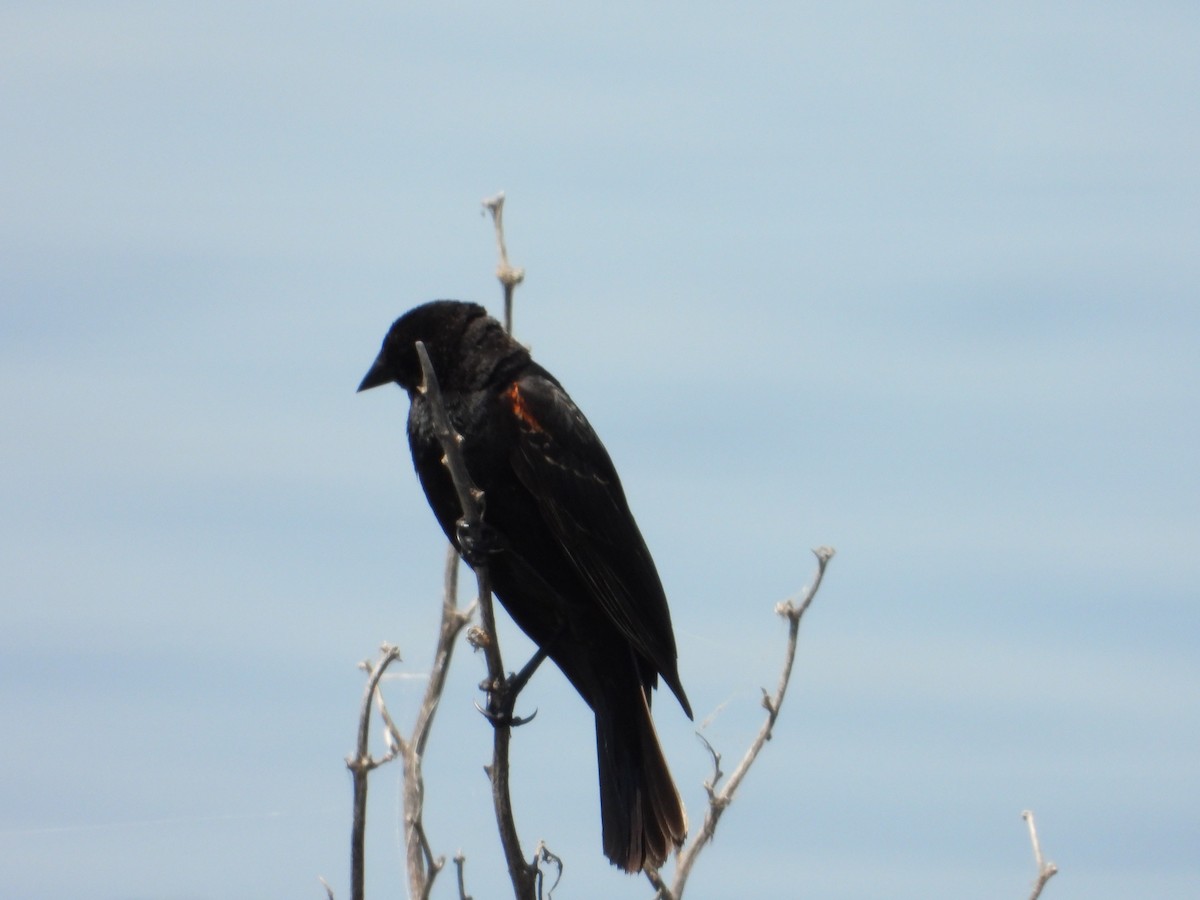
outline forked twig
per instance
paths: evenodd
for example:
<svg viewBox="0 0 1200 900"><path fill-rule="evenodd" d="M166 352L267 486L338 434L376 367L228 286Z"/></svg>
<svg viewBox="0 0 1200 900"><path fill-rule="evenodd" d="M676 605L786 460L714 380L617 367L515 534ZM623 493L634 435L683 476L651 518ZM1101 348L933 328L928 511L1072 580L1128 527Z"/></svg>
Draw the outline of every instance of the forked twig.
<svg viewBox="0 0 1200 900"><path fill-rule="evenodd" d="M458 610L456 584L457 556L455 552L453 569L448 565L441 626L434 659L411 739L404 736L389 712L380 686L386 667L400 656L397 648L384 644L378 662L364 662L359 665L369 674L360 714L356 755L346 760L353 776L353 805L351 879L351 896L356 900L362 897L364 879L365 839L368 775L372 770L399 757L403 762L405 772L403 794L407 868L409 879L409 895L416 900L429 897L434 880L445 864L445 857L435 857L427 838L423 823L424 784L421 766L430 730L443 693L456 638L470 620L474 607ZM381 758L372 758L368 749L370 709L373 702L385 727L384 735L387 752ZM332 896L332 888L322 879L328 893Z"/></svg>
<svg viewBox="0 0 1200 900"><path fill-rule="evenodd" d="M515 287L523 281L525 272L523 267L514 267L509 263L503 227L503 208L506 194L502 191L483 201L483 206L491 213L496 236L499 258L496 274L504 290L505 314L504 318L505 330L512 335L513 299Z"/></svg>
<svg viewBox="0 0 1200 900"><path fill-rule="evenodd" d="M732 801L735 793L764 746L771 737L791 676L798 643L800 621L815 597L820 586L828 563L835 553L834 548L823 546L812 551L817 559L817 568L813 580L803 593L798 604L790 600L776 606L776 612L788 620L789 629L785 658L778 684L773 694L763 690L762 704L767 713L766 719L744 755L723 785L718 786L723 775L720 765L722 757L705 738L701 737L713 760L713 776L704 785L710 801L704 820L698 833L678 856L672 881L669 887L657 871L646 870L647 877L662 900L680 900L692 868L700 852L712 839L721 816Z"/></svg>
<svg viewBox="0 0 1200 900"><path fill-rule="evenodd" d="M403 794L406 864L409 881L409 896L415 898L428 897L435 879L445 864L445 857L434 857L423 826L424 783L422 767L425 749L436 712L440 704L456 639L473 615L474 603L461 610L457 607L457 554L451 546L448 556L442 616L434 659L411 739L405 738L390 714L381 691L377 686L375 696L378 712L385 725L385 735L404 765Z"/></svg>
<svg viewBox="0 0 1200 900"><path fill-rule="evenodd" d="M371 770L391 759L395 755L390 751L384 758L377 760L371 757L368 750L369 726L373 699L379 683L388 665L400 657L399 648L385 643L381 648L381 657L376 663L364 662L362 666L368 673L368 679L360 709L356 754L346 759L346 764L352 773L353 791L353 814L351 844L351 900L364 900L365 842L367 787L367 776Z"/></svg>

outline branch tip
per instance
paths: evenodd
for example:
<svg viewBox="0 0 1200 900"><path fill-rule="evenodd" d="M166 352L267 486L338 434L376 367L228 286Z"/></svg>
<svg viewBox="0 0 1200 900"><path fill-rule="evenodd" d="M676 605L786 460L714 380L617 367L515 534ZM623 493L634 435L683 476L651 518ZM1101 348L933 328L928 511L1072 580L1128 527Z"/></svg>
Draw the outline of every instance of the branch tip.
<svg viewBox="0 0 1200 900"><path fill-rule="evenodd" d="M1037 831L1033 812L1029 810L1022 811L1022 816L1028 825L1033 853L1038 870L1038 874L1029 900L1038 900L1046 883L1058 872L1058 868L1055 864L1044 859Z"/></svg>

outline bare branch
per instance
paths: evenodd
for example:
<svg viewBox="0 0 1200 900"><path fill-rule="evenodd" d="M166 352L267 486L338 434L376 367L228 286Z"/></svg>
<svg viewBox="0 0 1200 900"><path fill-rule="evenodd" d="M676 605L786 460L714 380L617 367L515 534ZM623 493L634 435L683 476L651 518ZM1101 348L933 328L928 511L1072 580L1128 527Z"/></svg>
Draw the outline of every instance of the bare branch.
<svg viewBox="0 0 1200 900"><path fill-rule="evenodd" d="M714 800L716 795L716 787L720 780L724 774L720 766L722 756L703 735L697 732L697 737L705 746L712 758L713 762L713 774L712 778L704 783L705 790L709 797L710 802Z"/></svg>
<svg viewBox="0 0 1200 900"><path fill-rule="evenodd" d="M406 836L410 846L410 854L412 853L411 844L415 843L419 847L421 856L420 862L423 866L426 876L419 892L409 895L420 900L428 900L437 875L445 865L445 856L435 858L425 833L422 820L419 816L411 821L406 815ZM407 795L409 778L405 782ZM410 882L412 878L412 871L410 867Z"/></svg>
<svg viewBox="0 0 1200 900"><path fill-rule="evenodd" d="M658 869L648 867L642 870L656 891L654 900L675 900L675 896L663 879Z"/></svg>
<svg viewBox="0 0 1200 900"><path fill-rule="evenodd" d="M391 754L382 761L372 759L368 750L369 725L372 702L380 680L388 665L401 656L398 648L385 643L381 648L381 656L377 663L364 662L362 666L368 673L368 680L360 710L357 745L355 756L347 758L346 763L352 774L353 788L353 815L351 845L351 900L364 900L365 837L367 796L367 776L372 769L391 758Z"/></svg>
<svg viewBox="0 0 1200 900"><path fill-rule="evenodd" d="M817 559L817 570L811 583L804 591L798 604L790 600L776 606L776 612L788 620L789 628L785 659L777 686L773 694L763 691L762 704L767 713L765 721L746 752L723 786L717 788L721 778L720 757L705 738L701 737L713 758L714 773L711 781L704 784L709 798L709 806L699 832L679 854L672 883L669 889L656 872L649 880L663 900L678 900L682 895L692 867L701 850L712 840L720 817L732 801L735 793L767 741L771 738L774 725L778 717L791 676L797 647L800 622L819 589L827 564L834 554L834 548L823 546L812 551Z"/></svg>
<svg viewBox="0 0 1200 900"><path fill-rule="evenodd" d="M1055 864L1044 859L1037 833L1034 815L1031 810L1025 810L1022 815L1029 827L1030 837L1035 860L1038 870L1038 875L1031 894L1029 900L1038 900L1046 883L1058 872L1058 868Z"/></svg>
<svg viewBox="0 0 1200 900"><path fill-rule="evenodd" d="M452 546L448 548L441 623L434 658L422 702L415 721L412 739L408 742L399 734L380 695L378 699L379 710L388 728L399 744L404 767L403 796L407 869L409 878L409 896L413 898L428 897L435 879L445 864L445 857L435 857L429 845L423 824L424 784L422 767L425 749L435 716L441 701L457 637L468 623L475 604L462 611L457 608L457 583L458 555Z"/></svg>
<svg viewBox="0 0 1200 900"><path fill-rule="evenodd" d="M324 877L318 875L318 879L325 890L328 900L336 900L334 892L332 887Z"/></svg>
<svg viewBox="0 0 1200 900"><path fill-rule="evenodd" d="M503 227L503 208L506 194L502 191L494 196L483 201L483 205L491 214L495 230L499 257L496 274L504 290L505 312L505 330L512 334L512 310L515 287L524 280L524 268L511 266L508 259Z"/></svg>
<svg viewBox="0 0 1200 900"><path fill-rule="evenodd" d="M459 556L451 545L448 549L445 567L445 587L443 597L443 612L435 656L423 701L413 730L413 741L417 754L423 754L445 684L451 659L458 635L469 622L475 610L474 602L462 611L457 608L457 576Z"/></svg>
<svg viewBox="0 0 1200 900"><path fill-rule="evenodd" d="M474 900L470 895L466 894L464 869L465 863L465 857L461 850L454 856L454 861L457 873L457 880L459 895L459 900Z"/></svg>
<svg viewBox="0 0 1200 900"><path fill-rule="evenodd" d="M393 719L386 705L382 692L377 686L375 693L375 699L377 710L384 725L384 734L385 742L388 747L388 753L385 759L389 759L407 752L409 747L409 741L405 738Z"/></svg>
<svg viewBox="0 0 1200 900"><path fill-rule="evenodd" d="M515 894L521 900L532 900L535 896L535 880L538 870L524 859L512 811L509 784L509 749L512 729L504 716L512 714L510 709L493 718L493 762L487 769L493 788L493 800L500 836ZM462 512L459 527L469 533L481 533L483 524L484 496L473 483L467 470L462 450L462 437L454 429L446 412L436 374L423 342L416 342L416 348L423 372L423 383L420 389L430 404L435 433L443 449L443 460L452 477ZM486 562L476 559L472 566L476 574L481 625L484 635L482 644L488 671L486 686L489 696L489 707L505 693L505 672L496 633L493 601Z"/></svg>
<svg viewBox="0 0 1200 900"><path fill-rule="evenodd" d="M449 667L457 637L468 623L474 608L474 604L461 611L457 606L457 577L458 553L450 546L447 561L442 621L432 667L411 740L405 737L391 716L377 679L373 698L384 727L388 753L382 758L371 762L371 769L400 756L404 766L403 798L407 868L409 881L409 896L413 898L428 898L437 875L445 865L445 857L435 857L429 844L423 824L424 786L422 768L424 752L430 730L443 693Z"/></svg>

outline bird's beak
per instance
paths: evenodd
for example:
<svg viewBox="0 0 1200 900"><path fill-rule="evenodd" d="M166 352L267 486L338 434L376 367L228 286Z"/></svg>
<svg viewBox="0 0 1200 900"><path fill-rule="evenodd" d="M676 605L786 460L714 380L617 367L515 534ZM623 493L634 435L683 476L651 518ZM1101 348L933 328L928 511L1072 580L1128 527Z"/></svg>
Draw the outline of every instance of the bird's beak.
<svg viewBox="0 0 1200 900"><path fill-rule="evenodd" d="M374 362L357 389L358 393L393 381L394 379L390 373L390 368L384 358L384 353L381 352Z"/></svg>

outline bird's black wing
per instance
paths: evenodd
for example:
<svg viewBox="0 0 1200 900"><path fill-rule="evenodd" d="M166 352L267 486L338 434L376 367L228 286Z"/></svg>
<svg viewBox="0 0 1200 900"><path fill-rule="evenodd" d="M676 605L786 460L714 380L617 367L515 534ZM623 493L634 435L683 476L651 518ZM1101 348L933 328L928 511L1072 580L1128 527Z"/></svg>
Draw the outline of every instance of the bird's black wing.
<svg viewBox="0 0 1200 900"><path fill-rule="evenodd" d="M521 483L536 499L541 515L598 604L632 645L663 677L690 715L690 709L677 674L676 650L666 598L652 559L630 511L614 467L596 432L560 385L536 365L511 384L500 397L505 413L516 420L518 438L512 453L512 465Z"/></svg>

